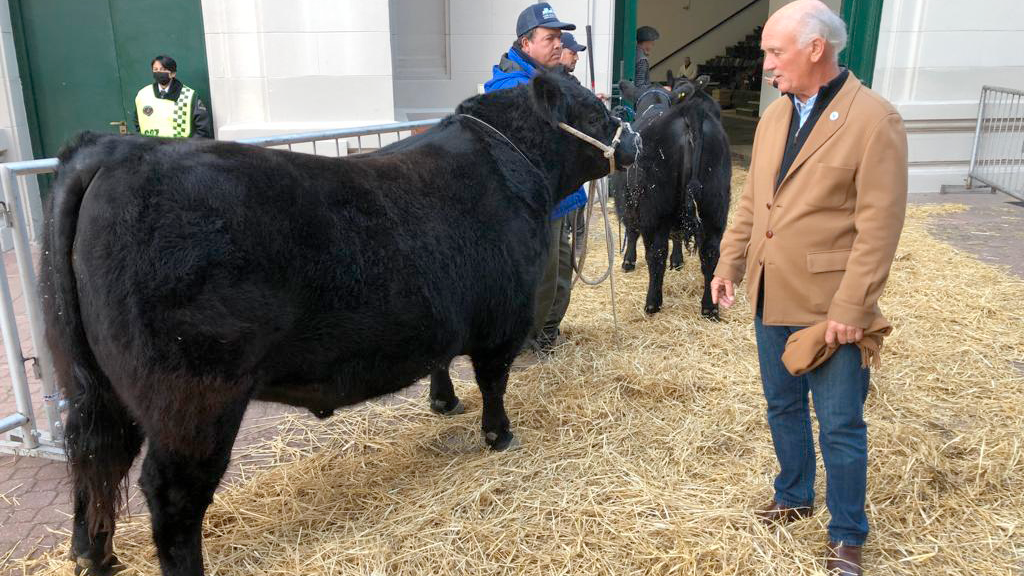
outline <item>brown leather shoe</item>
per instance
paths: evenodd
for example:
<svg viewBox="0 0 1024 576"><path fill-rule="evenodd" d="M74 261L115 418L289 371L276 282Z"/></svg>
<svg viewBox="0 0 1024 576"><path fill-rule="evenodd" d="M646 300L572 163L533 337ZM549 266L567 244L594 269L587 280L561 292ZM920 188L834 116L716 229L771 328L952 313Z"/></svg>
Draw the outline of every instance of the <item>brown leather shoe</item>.
<svg viewBox="0 0 1024 576"><path fill-rule="evenodd" d="M829 542L827 546L825 568L831 574L837 574L840 576L862 576L863 572L861 567L862 555L862 547L860 546Z"/></svg>
<svg viewBox="0 0 1024 576"><path fill-rule="evenodd" d="M783 525L796 520L807 518L813 515L813 507L787 507L778 503L774 499L765 507L755 511L758 518L764 523L770 525L776 524Z"/></svg>

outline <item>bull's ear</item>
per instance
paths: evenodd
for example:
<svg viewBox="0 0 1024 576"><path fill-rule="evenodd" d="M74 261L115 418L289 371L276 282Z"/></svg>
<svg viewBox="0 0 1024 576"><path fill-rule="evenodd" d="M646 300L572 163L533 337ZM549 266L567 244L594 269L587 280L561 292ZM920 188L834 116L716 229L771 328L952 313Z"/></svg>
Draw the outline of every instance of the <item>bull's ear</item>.
<svg viewBox="0 0 1024 576"><path fill-rule="evenodd" d="M674 86L675 84L675 77L671 69L668 69L666 75L667 83L670 88Z"/></svg>
<svg viewBox="0 0 1024 576"><path fill-rule="evenodd" d="M567 122L567 107L566 103L567 97L563 90L558 78L554 73L543 73L534 77L531 81L530 88L533 104L540 115L553 126L557 126L558 122Z"/></svg>
<svg viewBox="0 0 1024 576"><path fill-rule="evenodd" d="M620 92L622 96L626 99L630 101L635 101L637 94L637 89L634 83L628 80L621 80L619 84Z"/></svg>

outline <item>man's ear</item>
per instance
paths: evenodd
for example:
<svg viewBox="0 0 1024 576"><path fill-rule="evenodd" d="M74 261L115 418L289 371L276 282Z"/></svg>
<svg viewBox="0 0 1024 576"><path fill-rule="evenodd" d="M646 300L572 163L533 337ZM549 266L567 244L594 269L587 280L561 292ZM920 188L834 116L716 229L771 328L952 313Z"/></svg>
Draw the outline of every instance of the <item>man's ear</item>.
<svg viewBox="0 0 1024 576"><path fill-rule="evenodd" d="M634 102L637 95L637 89L634 83L628 80L621 80L619 83L620 92L622 96L626 99Z"/></svg>
<svg viewBox="0 0 1024 576"><path fill-rule="evenodd" d="M566 102L567 98L555 73L545 72L536 76L531 80L530 87L531 97L535 108L540 115L553 126L557 126L559 122L567 122Z"/></svg>

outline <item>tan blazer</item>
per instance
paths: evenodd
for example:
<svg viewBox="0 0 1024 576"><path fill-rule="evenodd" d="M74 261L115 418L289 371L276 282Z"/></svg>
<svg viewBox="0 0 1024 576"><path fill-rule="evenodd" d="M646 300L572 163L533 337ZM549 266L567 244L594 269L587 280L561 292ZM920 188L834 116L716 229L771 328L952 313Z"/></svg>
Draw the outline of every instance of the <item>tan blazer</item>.
<svg viewBox="0 0 1024 576"><path fill-rule="evenodd" d="M907 139L901 117L886 100L862 85L851 72L842 88L821 114L777 192L775 186L788 134L793 107L788 97L779 98L768 107L756 131L749 174L733 222L721 241L721 256L714 274L737 283L749 277L747 292L754 306L763 277L764 287L763 322L768 325L809 326L828 319L867 329L881 314L876 303L886 282L904 221L907 198Z"/></svg>

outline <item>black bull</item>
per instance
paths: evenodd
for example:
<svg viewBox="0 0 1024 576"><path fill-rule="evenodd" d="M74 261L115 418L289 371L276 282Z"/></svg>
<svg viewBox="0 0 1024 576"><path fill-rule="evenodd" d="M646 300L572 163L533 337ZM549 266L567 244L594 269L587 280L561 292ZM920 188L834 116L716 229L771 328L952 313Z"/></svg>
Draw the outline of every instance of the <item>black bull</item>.
<svg viewBox="0 0 1024 576"><path fill-rule="evenodd" d="M585 182L606 175L610 165L599 149L557 128L561 121L607 144L619 126L595 96L552 73L537 77L531 85L471 98L433 129L368 155L333 159L221 142L82 135L62 152L54 194L47 210L41 283L49 341L55 356L58 380L70 402L66 439L74 491L72 551L81 572L106 575L117 568L111 542L122 483L144 439L149 442L140 482L152 515L153 534L163 574L202 574L201 522L226 466L246 405L256 398L306 407L318 415L409 386L425 375L445 369L455 355L469 354L483 399L482 427L487 445L499 450L514 441L503 403L509 368L530 329L534 293L548 249L548 217L555 203ZM636 157L634 135L626 133L616 154L617 165L626 166ZM448 390L432 389L432 405L444 411L459 404L448 380Z"/></svg>
<svg viewBox="0 0 1024 576"><path fill-rule="evenodd" d="M615 200L616 210L626 229L626 252L623 258L623 269L629 271L635 267L637 238L643 236L649 279L645 308L648 313L658 312L662 305L662 290L670 236L673 241L671 268L682 268L682 245L696 246L704 278L702 315L717 320L718 310L711 300L710 285L719 255L719 246L727 221L730 200L731 158L728 140L720 121L720 107L703 90L703 83L695 83L685 78L674 80L670 72L669 79L675 84L671 92L656 87L640 92L629 82L620 83L624 96L636 102L636 119L632 126L643 138L643 150L627 174L618 174L610 176L610 190Z"/></svg>

